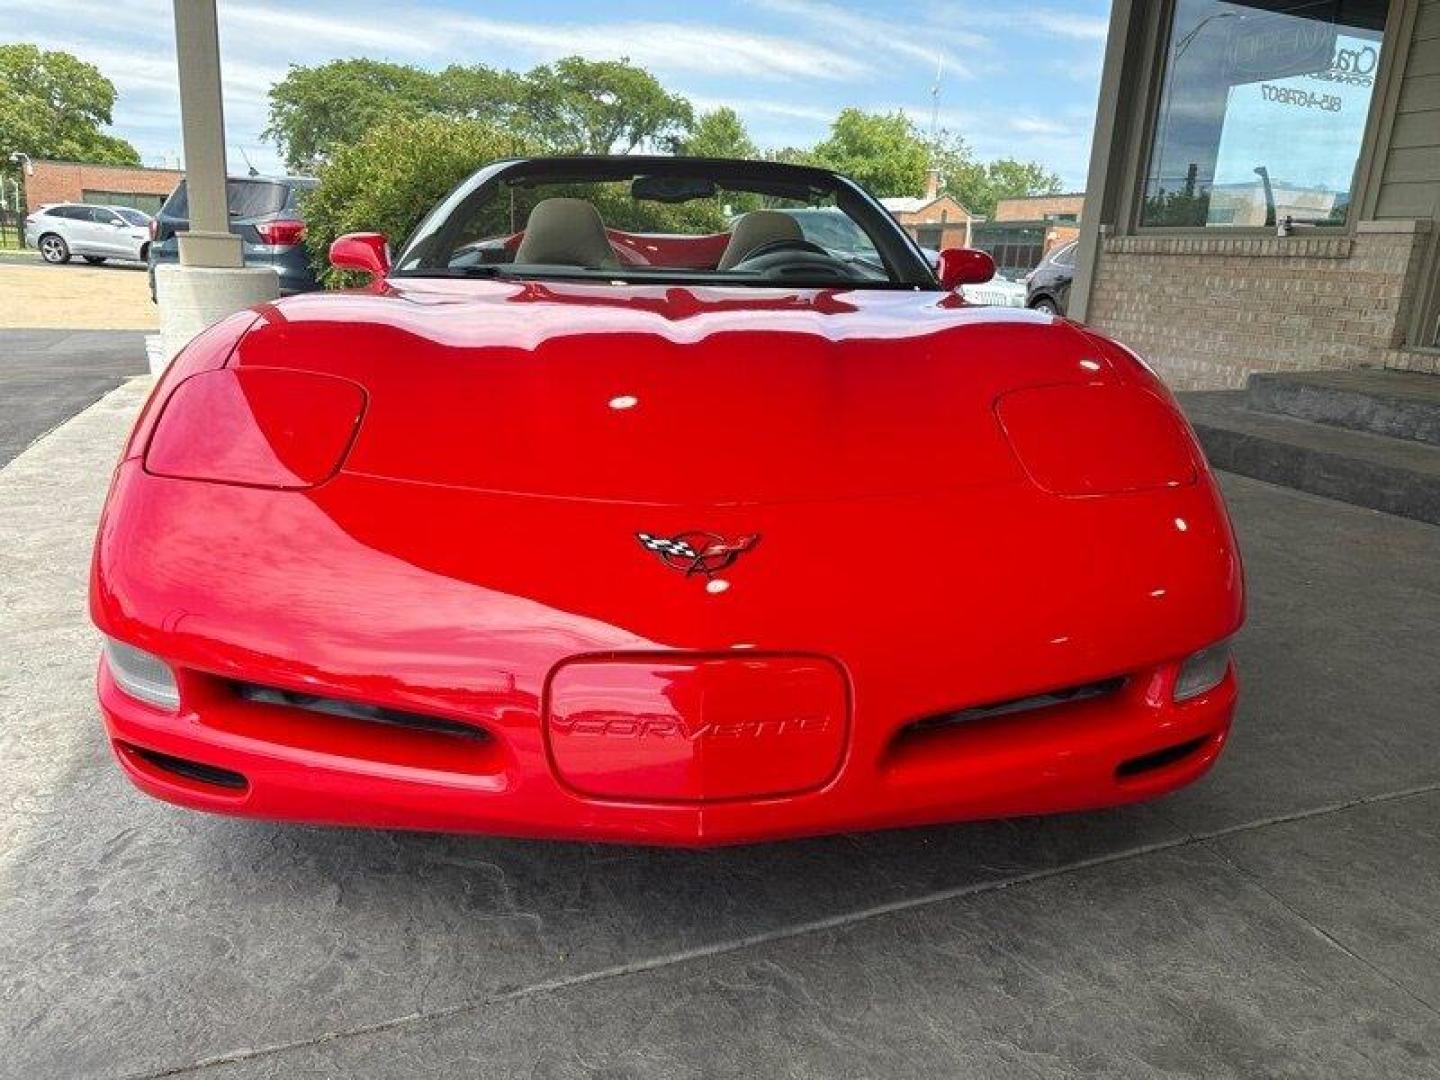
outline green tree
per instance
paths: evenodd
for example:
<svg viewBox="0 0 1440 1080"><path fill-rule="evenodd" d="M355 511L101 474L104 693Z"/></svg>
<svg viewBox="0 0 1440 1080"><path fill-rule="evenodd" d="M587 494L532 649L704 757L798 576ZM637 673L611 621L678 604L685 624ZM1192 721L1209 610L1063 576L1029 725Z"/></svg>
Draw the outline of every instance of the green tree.
<svg viewBox="0 0 1440 1080"><path fill-rule="evenodd" d="M437 116L414 117L394 116L382 120L355 143L338 147L319 171L320 184L305 201L307 243L312 262L329 284L342 283L326 264L329 245L341 234L356 231L384 232L397 246L407 238L421 219L463 179L489 161L534 152L522 138L478 121Z"/></svg>
<svg viewBox="0 0 1440 1080"><path fill-rule="evenodd" d="M262 136L276 143L289 169L309 173L341 146L356 143L379 121L398 116L415 116L437 111L443 99L435 75L412 66L365 59L335 60L312 68L292 64L285 78L271 87L268 125Z"/></svg>
<svg viewBox="0 0 1440 1080"><path fill-rule="evenodd" d="M787 164L804 165L815 165L816 161L813 149L788 146L787 147L771 148L764 151L762 155L763 160Z"/></svg>
<svg viewBox="0 0 1440 1080"><path fill-rule="evenodd" d="M870 113L854 108L847 108L841 112L832 125L829 136L813 148L816 163L848 175L879 197L913 195L923 190L930 155L929 149L904 112Z"/></svg>
<svg viewBox="0 0 1440 1080"><path fill-rule="evenodd" d="M522 130L545 147L561 153L629 153L641 147L672 151L694 120L692 105L682 96L668 93L654 76L624 59L617 61L592 61L570 56L550 65L541 65L528 72L520 83L519 113L527 120Z"/></svg>
<svg viewBox="0 0 1440 1080"><path fill-rule="evenodd" d="M100 130L111 123L116 94L115 85L94 66L64 51L43 51L31 43L0 44L0 169L9 169L9 156L18 151L34 157L114 164L139 164L140 157L131 143Z"/></svg>
<svg viewBox="0 0 1440 1080"><path fill-rule="evenodd" d="M759 156L759 151L738 115L729 107L722 107L699 116L682 142L678 152L684 156L751 159Z"/></svg>
<svg viewBox="0 0 1440 1080"><path fill-rule="evenodd" d="M625 61L594 61L569 57L522 74L480 65L453 65L435 73L412 66L360 59L334 61L314 67L295 66L271 89L269 121L264 136L276 142L290 169L313 171L340 147L358 142L373 126L393 118L431 115L474 120L514 132L553 153L627 153L643 146L671 150L693 122L693 111L687 99L667 92L653 75Z"/></svg>
<svg viewBox="0 0 1440 1080"><path fill-rule="evenodd" d="M976 161L970 147L957 135L945 131L934 149L934 161L942 182L941 191L951 195L975 215L992 217L997 201L1006 198L1059 193L1062 186L1058 175L1037 162L1006 158L985 162Z"/></svg>

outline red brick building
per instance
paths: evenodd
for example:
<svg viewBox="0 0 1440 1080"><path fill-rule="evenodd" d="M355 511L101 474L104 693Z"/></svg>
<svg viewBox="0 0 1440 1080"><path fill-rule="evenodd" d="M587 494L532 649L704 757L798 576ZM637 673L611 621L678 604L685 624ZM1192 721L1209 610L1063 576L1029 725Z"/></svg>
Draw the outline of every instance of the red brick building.
<svg viewBox="0 0 1440 1080"><path fill-rule="evenodd" d="M26 211L30 211L45 203L81 202L129 206L154 214L185 174L177 170L42 160L34 160L32 174L24 177Z"/></svg>
<svg viewBox="0 0 1440 1080"><path fill-rule="evenodd" d="M1032 269L1052 250L1078 238L1085 200L1084 192L1066 194L1007 198L998 201L992 219L976 229L974 246L990 252L1002 274L1015 277Z"/></svg>
<svg viewBox="0 0 1440 1080"><path fill-rule="evenodd" d="M970 246L973 226L982 221L951 196L938 194L939 176L932 169L927 175L926 190L922 197L887 197L880 200L885 207L921 246L933 249Z"/></svg>

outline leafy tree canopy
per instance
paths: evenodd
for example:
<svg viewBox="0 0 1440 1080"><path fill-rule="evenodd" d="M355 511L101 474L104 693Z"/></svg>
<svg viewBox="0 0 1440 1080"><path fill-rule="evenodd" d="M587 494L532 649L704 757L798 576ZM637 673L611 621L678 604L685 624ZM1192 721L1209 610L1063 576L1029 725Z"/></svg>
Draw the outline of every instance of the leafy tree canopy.
<svg viewBox="0 0 1440 1080"><path fill-rule="evenodd" d="M434 74L413 66L365 59L335 60L312 68L292 64L285 78L271 87L269 123L262 136L278 144L289 169L307 173L339 147L358 142L377 123L395 117L414 117L439 110L443 98Z"/></svg>
<svg viewBox="0 0 1440 1080"><path fill-rule="evenodd" d="M530 118L528 133L543 145L558 151L598 154L631 152L642 146L671 151L694 120L691 104L682 96L668 93L653 75L623 59L619 61L590 61L570 56L551 65L536 66L521 81L523 113Z"/></svg>
<svg viewBox="0 0 1440 1080"><path fill-rule="evenodd" d="M306 240L312 262L326 279L334 276L327 263L329 245L339 236L352 231L382 231L397 248L430 210L467 176L489 161L535 152L523 138L478 121L432 116L393 116L379 122L356 142L339 147L319 171L320 184L305 200Z"/></svg>
<svg viewBox="0 0 1440 1080"><path fill-rule="evenodd" d="M31 43L0 44L0 169L8 169L10 155L18 151L34 157L114 164L139 165L140 158L133 145L101 130L111 123L116 94L114 85L93 65L63 51L43 51Z"/></svg>
<svg viewBox="0 0 1440 1080"><path fill-rule="evenodd" d="M759 151L738 115L727 106L700 115L680 145L679 152L686 156L748 159L759 157Z"/></svg>
<svg viewBox="0 0 1440 1080"><path fill-rule="evenodd" d="M941 190L951 195L972 213L987 218L993 216L996 204L1000 199L1034 195L1057 194L1062 186L1058 175L1036 162L1021 161L1013 158L1003 158L988 162L977 161L968 145L958 136L945 131L941 136L935 149L934 160L942 182Z"/></svg>
<svg viewBox="0 0 1440 1080"><path fill-rule="evenodd" d="M879 197L914 195L922 191L930 156L929 149L904 112L872 113L848 107L833 122L829 136L814 147L813 158L816 163L848 175Z"/></svg>
<svg viewBox="0 0 1440 1080"><path fill-rule="evenodd" d="M627 153L645 145L664 150L673 149L694 119L688 100L667 92L652 74L625 61L591 61L572 56L522 74L478 65L453 65L435 73L411 66L360 59L334 61L314 67L292 66L285 79L271 88L269 124L264 135L278 144L289 168L299 171L313 170L340 147L356 142L378 123L395 117L440 116L480 121L512 130L550 153Z"/></svg>

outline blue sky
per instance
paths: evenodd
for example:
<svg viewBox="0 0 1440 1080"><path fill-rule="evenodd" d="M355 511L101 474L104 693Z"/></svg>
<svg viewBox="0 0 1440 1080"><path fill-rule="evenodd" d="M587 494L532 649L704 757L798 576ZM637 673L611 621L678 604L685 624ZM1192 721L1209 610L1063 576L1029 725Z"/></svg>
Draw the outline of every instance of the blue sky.
<svg viewBox="0 0 1440 1080"><path fill-rule="evenodd" d="M716 0L699 5L647 0L587 3L576 0L418 0L384 3L377 0L219 0L230 166L243 169L242 149L263 172L278 168L276 150L262 141L268 88L292 64L312 64L339 57L365 56L436 67L458 62L522 69L572 53L598 59L628 56L703 109L727 104L740 113L760 146L807 145L822 137L836 111L850 105L879 110L903 109L925 128L930 124L930 86L941 69L940 125L962 133L982 158L1013 155L1040 160L1058 172L1068 189L1083 187L1110 0L923 0L859 3L842 0ZM176 158L180 147L171 0L0 0L0 24L11 37L73 52L97 65L119 88L114 131L135 144L149 165Z"/></svg>

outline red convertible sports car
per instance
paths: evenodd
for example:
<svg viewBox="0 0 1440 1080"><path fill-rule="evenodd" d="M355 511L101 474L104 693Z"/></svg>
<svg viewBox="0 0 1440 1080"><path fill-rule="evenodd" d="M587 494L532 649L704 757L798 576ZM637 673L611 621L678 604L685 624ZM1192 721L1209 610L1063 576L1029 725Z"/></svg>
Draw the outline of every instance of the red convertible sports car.
<svg viewBox="0 0 1440 1080"><path fill-rule="evenodd" d="M159 381L116 470L95 549L91 609L105 640L97 687L107 731L124 772L146 793L199 810L322 823L692 845L1101 807L1155 796L1196 779L1216 761L1229 728L1237 691L1227 643L1243 621L1242 571L1221 495L1173 398L1133 352L1080 326L1032 311L971 306L956 288L994 272L986 254L948 249L935 267L866 191L827 170L770 163L630 157L509 160L476 171L422 222L392 263L382 236L353 234L332 245L331 263L372 277L355 290L298 296L231 316L194 339ZM848 232L843 248L807 240L802 211L822 208Z"/></svg>

